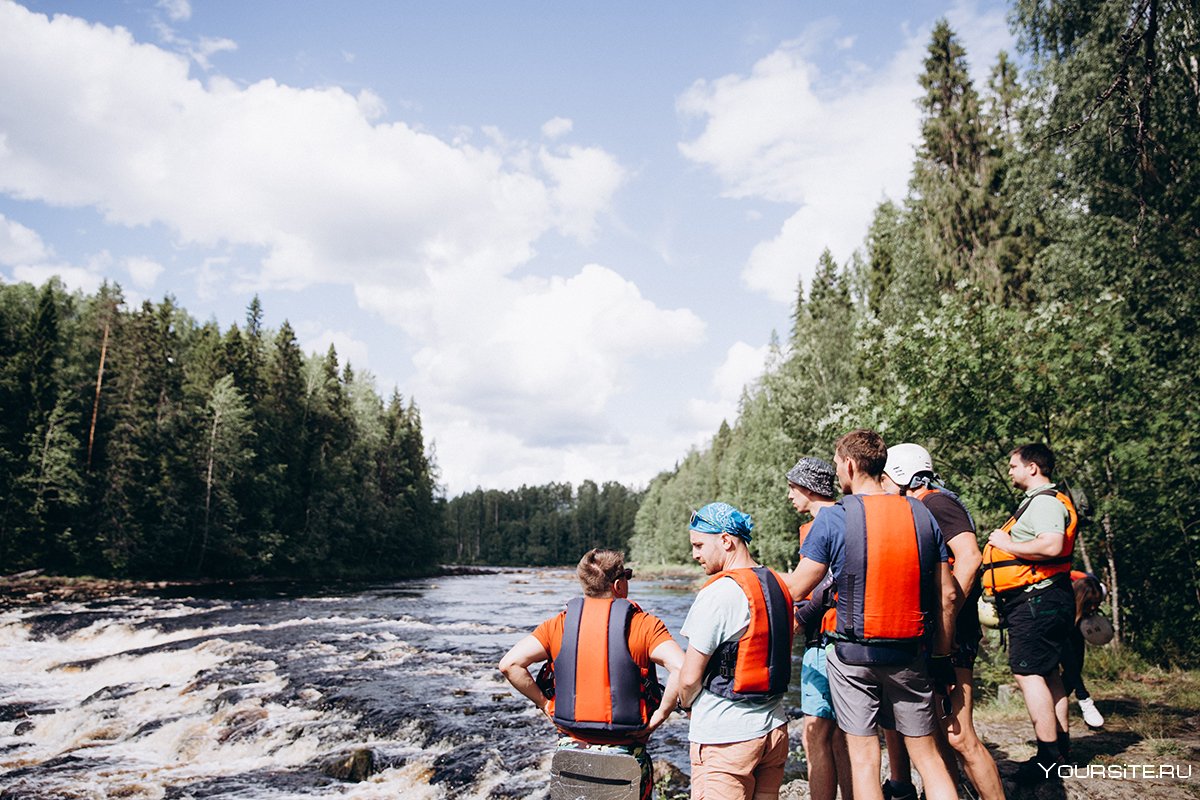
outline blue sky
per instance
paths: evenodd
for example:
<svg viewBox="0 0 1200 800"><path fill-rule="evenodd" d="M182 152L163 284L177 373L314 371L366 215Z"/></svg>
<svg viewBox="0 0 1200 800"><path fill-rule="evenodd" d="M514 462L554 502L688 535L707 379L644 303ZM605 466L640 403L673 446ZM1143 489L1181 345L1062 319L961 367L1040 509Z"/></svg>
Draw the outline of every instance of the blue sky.
<svg viewBox="0 0 1200 800"><path fill-rule="evenodd" d="M823 247L844 262L861 243L872 208L884 198L903 199L917 133L916 80L933 22L945 15L966 45L976 81L983 83L999 49L1013 50L1006 5L985 0L948 2L548 3L252 2L0 0L0 280L40 282L57 273L72 287L93 292L103 278L119 281L131 303L172 294L194 317L239 323L253 295L261 296L270 328L289 319L306 349L322 352L333 342L342 360L373 375L379 392L416 398L448 492L588 478L641 485L710 437L723 418L733 420L742 388L760 374L772 330L786 336L796 285L810 276Z"/></svg>

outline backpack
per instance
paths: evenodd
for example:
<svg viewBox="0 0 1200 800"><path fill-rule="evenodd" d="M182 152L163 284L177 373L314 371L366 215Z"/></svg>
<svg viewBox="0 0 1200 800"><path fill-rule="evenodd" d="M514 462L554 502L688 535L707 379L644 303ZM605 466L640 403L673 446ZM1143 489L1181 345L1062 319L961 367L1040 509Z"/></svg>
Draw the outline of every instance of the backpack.
<svg viewBox="0 0 1200 800"><path fill-rule="evenodd" d="M1056 488L1061 491L1069 497L1075 509L1077 517L1077 529L1081 528L1090 522L1092 518L1092 509L1089 498L1081 486L1074 485L1063 479L1056 482Z"/></svg>

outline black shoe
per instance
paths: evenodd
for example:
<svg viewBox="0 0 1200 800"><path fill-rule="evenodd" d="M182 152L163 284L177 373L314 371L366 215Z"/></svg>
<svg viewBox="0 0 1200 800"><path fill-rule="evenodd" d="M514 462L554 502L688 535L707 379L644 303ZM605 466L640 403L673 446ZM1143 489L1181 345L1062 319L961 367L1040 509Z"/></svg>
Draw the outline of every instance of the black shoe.
<svg viewBox="0 0 1200 800"><path fill-rule="evenodd" d="M889 779L884 781L881 787L885 800L917 800L917 792L915 787L912 783L898 782Z"/></svg>
<svg viewBox="0 0 1200 800"><path fill-rule="evenodd" d="M1020 784L1033 784L1049 782L1057 782L1061 780L1058 771L1059 763L1045 764L1035 757L1019 764L1014 779Z"/></svg>

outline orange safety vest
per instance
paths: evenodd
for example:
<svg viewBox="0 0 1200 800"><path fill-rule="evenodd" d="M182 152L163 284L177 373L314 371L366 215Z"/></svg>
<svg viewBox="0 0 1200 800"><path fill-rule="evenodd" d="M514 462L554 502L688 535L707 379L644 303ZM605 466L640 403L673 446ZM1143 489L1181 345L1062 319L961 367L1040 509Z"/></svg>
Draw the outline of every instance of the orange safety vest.
<svg viewBox="0 0 1200 800"><path fill-rule="evenodd" d="M989 543L983 548L982 583L985 594L996 595L1030 586L1053 576L1070 572L1078 520L1077 512L1069 496L1055 488L1046 488L1025 499L1000 529L1009 532L1034 499L1039 496L1053 495L1068 511L1068 521L1064 534L1065 540L1063 552L1057 557L1036 560L1021 557L1003 550Z"/></svg>
<svg viewBox="0 0 1200 800"><path fill-rule="evenodd" d="M842 572L839 576L838 624L837 639L863 645L880 644L919 643L927 632L927 616L933 607L932 591L939 562L931 515L916 498L885 494L881 495L848 495L841 501L846 511L845 532L846 548Z"/></svg>
<svg viewBox="0 0 1200 800"><path fill-rule="evenodd" d="M551 645L554 676L553 719L558 728L580 734L617 734L639 730L645 727L652 712L644 692L648 672L635 662L630 652L627 638L632 617L639 609L633 602L618 598L577 597L568 602L561 640Z"/></svg>
<svg viewBox="0 0 1200 800"><path fill-rule="evenodd" d="M718 695L732 699L761 699L785 693L790 680L793 629L792 598L782 578L771 569L761 566L722 571L714 575L705 583L705 587L724 577L732 578L746 595L750 609L750 623L745 633L735 642L723 642L711 656L704 677L703 686Z"/></svg>

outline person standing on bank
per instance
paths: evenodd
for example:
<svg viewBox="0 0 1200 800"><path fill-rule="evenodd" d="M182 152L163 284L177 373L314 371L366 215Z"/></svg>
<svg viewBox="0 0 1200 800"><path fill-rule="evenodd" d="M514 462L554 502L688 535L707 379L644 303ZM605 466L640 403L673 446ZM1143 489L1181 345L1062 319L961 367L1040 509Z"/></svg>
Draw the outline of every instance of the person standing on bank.
<svg viewBox="0 0 1200 800"><path fill-rule="evenodd" d="M1024 499L1003 527L992 531L983 553L982 583L984 591L995 596L1002 629L1008 629L1009 664L1024 698L1037 740L1037 754L1018 769L1018 781L1027 782L1058 779L1056 764L1070 761L1068 702L1059 668L1075 614L1075 601L1069 576L1078 516L1068 495L1058 490L1052 479L1055 463L1053 452L1044 444L1033 443L1016 448L1009 456L1009 475L1014 486L1024 492Z"/></svg>
<svg viewBox="0 0 1200 800"><path fill-rule="evenodd" d="M692 555L710 577L697 596L680 631L689 640L681 672L679 692L682 709L690 714L691 797L695 800L773 800L778 797L789 749L787 719L782 703L790 678L793 623L792 599L779 575L755 562L748 549L753 525L751 518L727 503L709 503L691 515L689 533Z"/></svg>
<svg viewBox="0 0 1200 800"><path fill-rule="evenodd" d="M939 723L935 717L934 692L946 692L955 679L950 659L957 591L947 563L948 553L935 519L919 501L885 493L881 480L888 452L880 434L861 428L844 435L835 443L834 462L845 497L836 505L820 512L802 548L802 560L786 578L790 592L802 597L817 585L827 568L832 570L838 588L837 625L828 654L827 666L838 726L846 732L853 771L853 793L856 800L881 800L879 727L894 728L903 735L911 758L921 776L928 800L957 800L957 789L939 754L934 734Z"/></svg>
<svg viewBox="0 0 1200 800"><path fill-rule="evenodd" d="M890 494L908 495L921 501L937 521L950 551L950 564L960 599L956 612L953 660L956 681L950 695L950 715L942 720L945 739L939 738L947 768L953 777L958 771L954 752L962 758L964 770L983 800L1004 800L1004 790L995 761L978 736L973 724L973 670L982 634L977 608L981 590L976 577L982 558L976 538L976 527L970 513L958 497L940 484L927 449L915 443L904 443L888 448L882 484ZM885 732L892 778L883 793L897 800L916 797L907 756L901 737L894 731ZM952 751L945 752L947 742Z"/></svg>
<svg viewBox="0 0 1200 800"><path fill-rule="evenodd" d="M633 756L641 768L641 799L650 800L653 789L652 763L644 745L650 735L676 708L679 673L683 663L683 653L663 622L627 599L632 571L625 567L622 553L595 548L584 555L576 571L585 595L571 600L564 611L540 624L533 632L514 645L499 662L499 668L511 684L541 710L561 732L558 749L594 749ZM554 666L554 696L551 700L529 671L529 666L549 659ZM655 679L653 663L668 669L669 676L659 707L651 710L646 691ZM625 648L614 647L609 631L624 631Z"/></svg>
<svg viewBox="0 0 1200 800"><path fill-rule="evenodd" d="M1075 616L1074 625L1069 633L1061 664L1064 689L1069 701L1071 693L1075 694L1085 724L1092 729L1103 728L1105 718L1096 707L1083 679L1083 671L1086 651L1085 638L1080 626L1085 618L1098 613L1099 608L1106 595L1106 589L1095 575L1087 572L1072 570L1070 574L1075 602Z"/></svg>
<svg viewBox="0 0 1200 800"><path fill-rule="evenodd" d="M804 638L801 678L801 709L803 716L802 742L808 765L808 784L811 800L834 800L839 788L844 799L852 796L851 769L845 734L837 727L826 667L825 640L836 624L836 592L830 572L810 595L796 602L796 616L800 633ZM806 457L800 459L787 474L788 498L798 513L811 515L811 519L800 526L798 547L802 545L816 517L822 510L835 505L837 475L833 465L819 458Z"/></svg>

